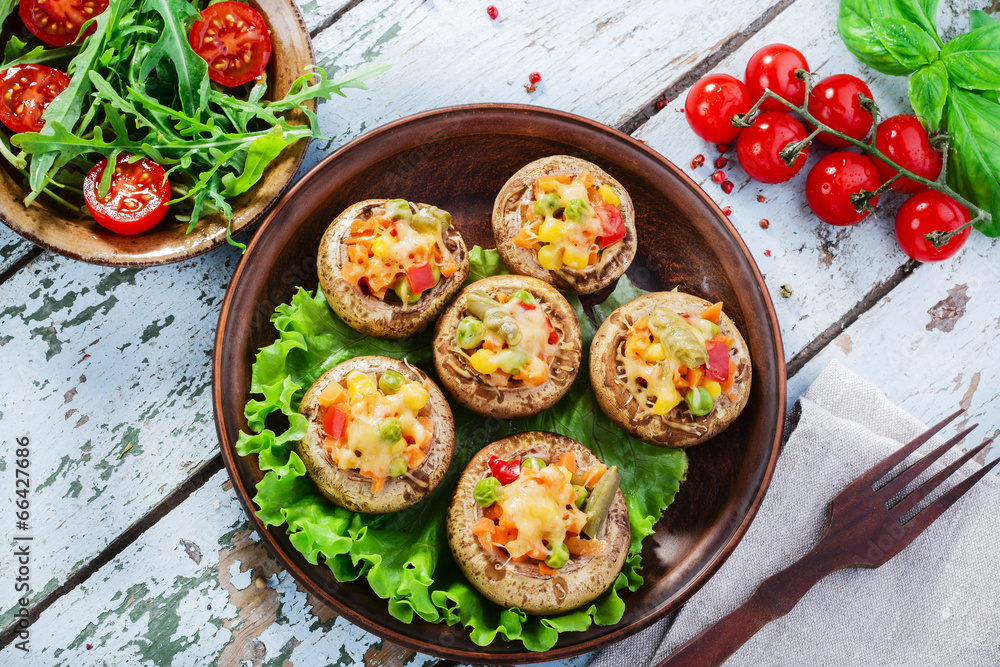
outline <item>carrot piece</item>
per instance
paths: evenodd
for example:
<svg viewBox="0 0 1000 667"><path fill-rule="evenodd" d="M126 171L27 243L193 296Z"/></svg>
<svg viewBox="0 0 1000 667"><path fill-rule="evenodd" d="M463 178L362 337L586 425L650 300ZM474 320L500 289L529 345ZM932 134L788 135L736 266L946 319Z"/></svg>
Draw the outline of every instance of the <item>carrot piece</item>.
<svg viewBox="0 0 1000 667"><path fill-rule="evenodd" d="M734 403L738 400L738 395L734 392L730 392L727 396L732 403Z"/></svg>
<svg viewBox="0 0 1000 667"><path fill-rule="evenodd" d="M385 475L379 475L374 473L369 475L372 479L372 494L376 494L380 492L384 486L386 479Z"/></svg>
<svg viewBox="0 0 1000 667"><path fill-rule="evenodd" d="M576 469L576 464L575 455L571 452L565 452L559 459L558 465L566 468L571 472L569 473L574 473Z"/></svg>
<svg viewBox="0 0 1000 667"><path fill-rule="evenodd" d="M720 315L722 311L723 302L717 302L708 308L701 314L701 318L718 324Z"/></svg>
<svg viewBox="0 0 1000 667"><path fill-rule="evenodd" d="M549 576L557 573L557 570L550 567L546 565L544 561L539 561L538 565L539 573L543 576Z"/></svg>
<svg viewBox="0 0 1000 667"><path fill-rule="evenodd" d="M495 297L496 301L501 304L507 303L510 298L506 293L502 292L498 292Z"/></svg>
<svg viewBox="0 0 1000 667"><path fill-rule="evenodd" d="M601 464L589 470L584 479L583 486L589 490L592 490L603 475L606 472L607 468L604 464Z"/></svg>
<svg viewBox="0 0 1000 667"><path fill-rule="evenodd" d="M420 465L425 460L426 456L425 452L421 450L421 448L415 445L412 445L405 448L402 455L406 458L408 469L413 469Z"/></svg>
<svg viewBox="0 0 1000 667"><path fill-rule="evenodd" d="M472 526L472 531L483 547L488 550L492 549L493 536L496 531L496 527L492 520L484 517Z"/></svg>
<svg viewBox="0 0 1000 667"><path fill-rule="evenodd" d="M482 346L485 349L492 352L500 351L503 347L504 341L499 335L489 332L485 337Z"/></svg>
<svg viewBox="0 0 1000 667"><path fill-rule="evenodd" d="M705 375L704 367L699 367L689 370L686 377L688 386L692 388L697 387L703 379Z"/></svg>
<svg viewBox="0 0 1000 667"><path fill-rule="evenodd" d="M529 249L537 249L541 248L541 244L529 238L527 234L527 228L522 228L518 233L513 240L514 244L522 248Z"/></svg>
<svg viewBox="0 0 1000 667"><path fill-rule="evenodd" d="M454 274L459 269L457 262L451 255L438 265L441 272L441 275L446 278Z"/></svg>
<svg viewBox="0 0 1000 667"><path fill-rule="evenodd" d="M502 528L498 527L494 536L494 543L503 546L515 538L517 534L517 528Z"/></svg>
<svg viewBox="0 0 1000 667"><path fill-rule="evenodd" d="M604 552L605 548L605 542L598 540L583 539L577 536L567 538L565 541L569 553L574 555L589 556L598 555Z"/></svg>
<svg viewBox="0 0 1000 667"><path fill-rule="evenodd" d="M733 386L735 377L737 371L737 367L735 363L730 359L729 366L729 372L727 380L721 383L721 387L723 392L730 392Z"/></svg>
<svg viewBox="0 0 1000 667"><path fill-rule="evenodd" d="M376 229L376 222L370 218L369 219L363 220L359 219L354 221L351 226L351 235L356 236L364 236L373 233Z"/></svg>
<svg viewBox="0 0 1000 667"><path fill-rule="evenodd" d="M648 317L642 317L635 323L633 328L637 330L646 329L648 324Z"/></svg>
<svg viewBox="0 0 1000 667"><path fill-rule="evenodd" d="M484 509L483 512L484 517L488 518L495 522L500 520L503 514L502 507L498 503L494 503L494 504Z"/></svg>
<svg viewBox="0 0 1000 667"><path fill-rule="evenodd" d="M596 184L595 180L593 176L590 172L585 170L578 174L576 178L577 182L582 184L585 186L590 186Z"/></svg>
<svg viewBox="0 0 1000 667"><path fill-rule="evenodd" d="M538 178L536 182L537 187L543 192L556 189L556 185L560 183L565 184L569 184L572 179L572 175L568 174L553 174Z"/></svg>

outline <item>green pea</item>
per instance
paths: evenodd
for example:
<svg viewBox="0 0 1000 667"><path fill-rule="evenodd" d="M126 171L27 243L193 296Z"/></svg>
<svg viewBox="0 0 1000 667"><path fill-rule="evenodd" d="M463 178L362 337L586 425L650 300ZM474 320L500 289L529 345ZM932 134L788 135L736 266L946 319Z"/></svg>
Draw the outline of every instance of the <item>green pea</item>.
<svg viewBox="0 0 1000 667"><path fill-rule="evenodd" d="M714 401L708 391L702 387L695 387L686 393L685 400L692 415L697 416L704 416L710 413L714 407Z"/></svg>
<svg viewBox="0 0 1000 667"><path fill-rule="evenodd" d="M472 349L477 347L483 342L485 334L485 327L479 319L469 316L462 319L457 327L456 338L458 345L463 349Z"/></svg>
<svg viewBox="0 0 1000 667"><path fill-rule="evenodd" d="M409 223L412 219L413 215L409 203L404 199L394 199L386 202L385 207L386 215L393 220L402 220Z"/></svg>
<svg viewBox="0 0 1000 667"><path fill-rule="evenodd" d="M431 270L432 270L432 274L434 278L434 284L437 285L441 278L441 272L437 265L432 265Z"/></svg>
<svg viewBox="0 0 1000 667"><path fill-rule="evenodd" d="M573 489L574 489L577 495L576 496L575 504L581 511L584 507L589 494L588 490L584 486L578 485L573 485Z"/></svg>
<svg viewBox="0 0 1000 667"><path fill-rule="evenodd" d="M474 489L474 499L477 504L484 508L489 507L497 502L500 498L501 484L497 478L490 476L478 482Z"/></svg>
<svg viewBox="0 0 1000 667"><path fill-rule="evenodd" d="M402 423L398 418L392 417L388 417L380 420L378 425L381 438L388 443L397 443L402 437Z"/></svg>
<svg viewBox="0 0 1000 667"><path fill-rule="evenodd" d="M390 463L387 470L387 476L392 477L397 477L401 476L407 472L408 466L405 458L397 455Z"/></svg>
<svg viewBox="0 0 1000 667"><path fill-rule="evenodd" d="M577 222L583 222L588 216L590 208L589 204L585 201L581 199L574 199L569 201L565 208L564 215L565 219Z"/></svg>
<svg viewBox="0 0 1000 667"><path fill-rule="evenodd" d="M563 542L553 545L549 545L549 549L550 553L545 560L546 565L554 569L558 569L564 566L569 561L569 552L567 546Z"/></svg>
<svg viewBox="0 0 1000 667"><path fill-rule="evenodd" d="M523 351L516 349L505 349L498 353L496 357L499 367L506 373L513 375L519 372L524 365L528 362L528 355Z"/></svg>
<svg viewBox="0 0 1000 667"><path fill-rule="evenodd" d="M512 298L517 299L523 303L528 304L532 304L536 302L532 294L526 290L521 289L512 294Z"/></svg>
<svg viewBox="0 0 1000 667"><path fill-rule="evenodd" d="M521 469L531 469L537 471L541 470L542 468L546 467L547 463L543 460L539 458L535 457L530 457L521 462Z"/></svg>
<svg viewBox="0 0 1000 667"><path fill-rule="evenodd" d="M419 293L416 294L412 293L409 283L405 276L397 280L394 286L394 290L402 303L407 304L412 304L417 302L420 297Z"/></svg>
<svg viewBox="0 0 1000 667"><path fill-rule="evenodd" d="M534 207L535 213L541 217L552 216L556 210L560 209L561 201L561 197L557 194L553 193L549 193L536 200Z"/></svg>
<svg viewBox="0 0 1000 667"><path fill-rule="evenodd" d="M379 387L383 394L389 395L398 392L406 382L404 376L397 372L389 370L383 373L379 379Z"/></svg>

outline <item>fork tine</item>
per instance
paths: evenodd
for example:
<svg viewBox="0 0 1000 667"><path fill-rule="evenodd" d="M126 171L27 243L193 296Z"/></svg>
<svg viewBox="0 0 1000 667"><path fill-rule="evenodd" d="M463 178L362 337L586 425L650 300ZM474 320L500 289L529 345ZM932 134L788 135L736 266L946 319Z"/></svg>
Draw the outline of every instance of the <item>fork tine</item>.
<svg viewBox="0 0 1000 667"><path fill-rule="evenodd" d="M955 486L903 525L904 529L912 535L918 534L924 530L956 501L981 479L1000 463L1000 459L996 459L983 467Z"/></svg>
<svg viewBox="0 0 1000 667"><path fill-rule="evenodd" d="M935 435L958 416L963 413L965 409L960 409L949 416L909 443L890 455L874 466L852 483L860 485L865 484L872 485L883 477L904 460L914 451Z"/></svg>
<svg viewBox="0 0 1000 667"><path fill-rule="evenodd" d="M933 463L964 438L979 425L975 424L952 437L946 442L923 457L904 470L878 490L878 494L891 498L901 491Z"/></svg>
<svg viewBox="0 0 1000 667"><path fill-rule="evenodd" d="M896 517L902 517L911 510L930 493L939 486L956 471L980 452L993 442L993 438L988 438L981 444L965 453L962 457L937 473L907 495L890 510Z"/></svg>

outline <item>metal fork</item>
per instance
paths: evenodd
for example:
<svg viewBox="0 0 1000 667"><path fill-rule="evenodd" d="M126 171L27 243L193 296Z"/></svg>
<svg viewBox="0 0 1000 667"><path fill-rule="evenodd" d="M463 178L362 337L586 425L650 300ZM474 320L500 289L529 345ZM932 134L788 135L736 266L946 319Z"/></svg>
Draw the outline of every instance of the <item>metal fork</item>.
<svg viewBox="0 0 1000 667"><path fill-rule="evenodd" d="M661 662L658 667L706 667L719 665L769 622L787 614L808 590L831 572L850 567L874 568L883 564L898 553L1000 462L995 460L974 473L911 517L912 510L952 474L990 444L992 437L969 451L897 501L893 502L920 474L972 431L978 423L964 430L877 488L877 484L910 455L964 411L959 410L886 458L856 479L830 502L824 532L812 550L791 566L762 581L747 602L690 640Z"/></svg>

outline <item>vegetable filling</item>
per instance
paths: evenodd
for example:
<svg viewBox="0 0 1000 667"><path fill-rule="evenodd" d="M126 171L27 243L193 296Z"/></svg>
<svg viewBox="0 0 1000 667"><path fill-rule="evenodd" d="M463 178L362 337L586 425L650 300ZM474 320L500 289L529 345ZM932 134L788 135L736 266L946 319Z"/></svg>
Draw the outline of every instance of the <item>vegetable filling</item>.
<svg viewBox="0 0 1000 667"><path fill-rule="evenodd" d="M626 234L626 228L618 207L621 202L617 193L607 185L599 185L589 170L576 174L552 174L538 178L533 187L533 198L522 213L525 223L513 240L520 247L536 251L538 264L548 271L556 271L566 268L582 270L598 264L604 255L608 256L619 247Z"/></svg>
<svg viewBox="0 0 1000 667"><path fill-rule="evenodd" d="M331 463L344 470L357 470L372 481L372 494L381 492L387 478L399 477L418 467L426 458L428 445L433 435L433 420L419 414L429 401L428 389L423 382L406 380L401 373L386 370L376 381L375 374L352 371L342 384L334 381L329 382L318 397L320 419L322 423L323 442Z"/></svg>
<svg viewBox="0 0 1000 667"><path fill-rule="evenodd" d="M401 302L404 308L419 301L423 293L435 287L442 277L447 278L458 270L458 263L446 245L443 236L450 224L451 218L449 213L432 206L424 207L417 211L406 200L396 199L374 209L369 217L355 220L345 241L348 259L341 271L341 276L351 284L367 291L373 297L391 302Z"/></svg>

